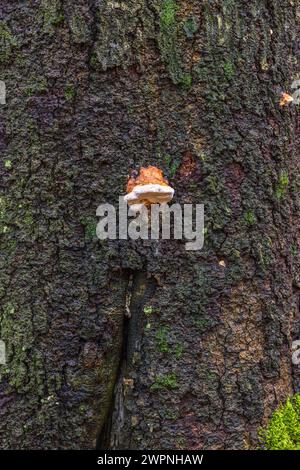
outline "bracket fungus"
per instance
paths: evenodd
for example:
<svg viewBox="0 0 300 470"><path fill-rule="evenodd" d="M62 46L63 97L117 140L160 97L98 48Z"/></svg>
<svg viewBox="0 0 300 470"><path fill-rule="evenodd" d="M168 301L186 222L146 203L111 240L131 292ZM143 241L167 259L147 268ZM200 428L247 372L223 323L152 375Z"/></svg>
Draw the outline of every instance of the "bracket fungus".
<svg viewBox="0 0 300 470"><path fill-rule="evenodd" d="M170 187L168 181L163 176L163 171L153 166L148 166L150 167L140 169L140 173L134 170L128 180L126 191L127 193L124 199L128 204L129 206L142 204L146 206L153 204L169 203L172 199L174 194L174 189Z"/></svg>

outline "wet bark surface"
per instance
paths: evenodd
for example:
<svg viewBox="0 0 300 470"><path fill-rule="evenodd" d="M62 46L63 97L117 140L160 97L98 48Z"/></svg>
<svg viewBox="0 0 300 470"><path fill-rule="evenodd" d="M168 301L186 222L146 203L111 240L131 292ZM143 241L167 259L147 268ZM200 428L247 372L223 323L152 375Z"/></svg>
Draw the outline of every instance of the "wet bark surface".
<svg viewBox="0 0 300 470"><path fill-rule="evenodd" d="M0 246L0 337L7 345L7 365L0 365L0 418L1 448L34 449L82 449L98 447L142 449L244 449L257 445L257 431L280 401L299 388L299 371L291 366L291 340L299 338L299 113L296 106L279 108L280 91L291 92L291 84L299 75L299 1L259 0L166 1L144 0L116 1L2 0L0 7L0 79L6 82L7 104L0 106ZM186 251L184 240L143 241L98 241L95 234L97 205L104 202L118 203L130 169L150 164L162 168L176 191L176 203L205 203L205 245L201 251ZM131 319L125 317L129 278L133 279L130 301Z"/></svg>

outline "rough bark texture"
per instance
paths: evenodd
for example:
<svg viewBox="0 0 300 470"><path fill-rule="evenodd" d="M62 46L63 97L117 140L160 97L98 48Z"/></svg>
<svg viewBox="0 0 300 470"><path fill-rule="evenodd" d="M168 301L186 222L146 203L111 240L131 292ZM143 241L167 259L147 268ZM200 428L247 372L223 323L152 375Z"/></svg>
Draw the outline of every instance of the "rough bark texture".
<svg viewBox="0 0 300 470"><path fill-rule="evenodd" d="M279 108L280 91L288 91L298 72L300 0L223 0L183 1L134 0L120 1L80 0L0 0L0 79L6 82L8 104L0 106L1 187L0 334L8 349L7 366L0 366L0 414L1 448L84 449L98 447L165 449L243 449L257 445L257 430L281 400L292 393L300 379L296 369L294 385L290 348L292 339L299 338L299 200L299 118L296 106ZM203 251L187 252L183 241L135 242L99 242L95 235L97 205L108 200L117 203L130 168L151 164L162 167L176 190L176 202L205 203L206 239ZM128 282L132 277L131 320L124 319Z"/></svg>

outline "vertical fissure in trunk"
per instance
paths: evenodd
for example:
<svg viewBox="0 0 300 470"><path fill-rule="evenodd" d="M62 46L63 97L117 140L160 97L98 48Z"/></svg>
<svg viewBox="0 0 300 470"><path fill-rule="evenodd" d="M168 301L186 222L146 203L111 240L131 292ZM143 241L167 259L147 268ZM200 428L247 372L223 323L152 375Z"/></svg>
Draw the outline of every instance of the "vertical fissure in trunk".
<svg viewBox="0 0 300 470"><path fill-rule="evenodd" d="M156 282L154 278L149 278L146 272L138 271L129 275L126 298L125 311L123 327L123 342L122 351L120 359L119 368L111 404L108 415L97 440L97 449L107 450L110 449L122 449L129 448L130 434L127 424L126 396L128 389L132 388L134 384L134 380L131 376L134 367L135 355L141 351L144 317L143 313L145 305L154 295L156 288Z"/></svg>

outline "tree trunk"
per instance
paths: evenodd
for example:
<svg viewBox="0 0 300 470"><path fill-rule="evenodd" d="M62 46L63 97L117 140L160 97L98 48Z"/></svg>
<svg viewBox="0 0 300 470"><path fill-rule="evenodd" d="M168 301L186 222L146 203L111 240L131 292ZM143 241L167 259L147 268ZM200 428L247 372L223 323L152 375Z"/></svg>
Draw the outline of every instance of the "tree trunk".
<svg viewBox="0 0 300 470"><path fill-rule="evenodd" d="M281 91L291 92L292 81L298 77L300 0L206 0L200 1L150 0L104 1L96 0L2 0L0 8L0 79L6 83L6 105L0 105L1 188L0 337L6 344L8 362L0 367L0 413L1 449L72 449L101 448L136 449L243 449L257 446L257 431L280 401L292 394L299 380L291 362L291 340L299 338L299 164L299 117L296 106L279 107ZM104 202L116 203L123 192L129 170L150 164L162 168L176 191L176 203L205 204L205 245L201 251L186 251L184 240L136 241L99 241L95 235L97 205ZM128 301L132 318L124 315Z"/></svg>

